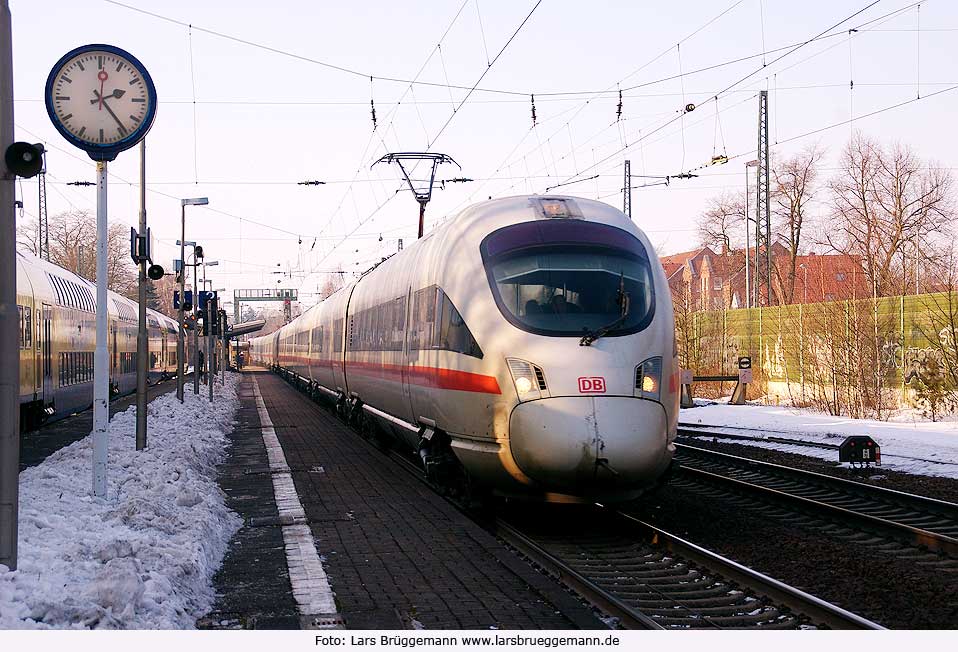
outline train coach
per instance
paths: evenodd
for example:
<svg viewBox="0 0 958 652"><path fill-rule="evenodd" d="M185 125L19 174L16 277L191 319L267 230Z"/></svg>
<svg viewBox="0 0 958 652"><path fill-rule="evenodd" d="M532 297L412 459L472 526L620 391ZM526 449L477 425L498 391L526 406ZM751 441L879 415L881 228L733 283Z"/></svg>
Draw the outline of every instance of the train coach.
<svg viewBox="0 0 958 652"><path fill-rule="evenodd" d="M21 429L29 430L48 420L58 419L89 407L93 400L93 377L96 334L96 288L94 284L54 264L30 255L17 253L17 304L19 323L19 399L21 411ZM136 389L136 345L138 322L138 304L114 292L108 292L108 347L111 394L126 394ZM149 308L147 314L150 356L148 378L154 382L176 372L177 322Z"/></svg>
<svg viewBox="0 0 958 652"><path fill-rule="evenodd" d="M251 341L251 361L279 370L316 396L325 397L366 432L383 432L421 455L427 475L439 483L464 482L499 494L556 502L586 500L629 500L658 485L671 467L678 411L678 367L671 297L665 275L648 239L625 214L603 203L575 197L518 196L475 204L276 332Z"/></svg>

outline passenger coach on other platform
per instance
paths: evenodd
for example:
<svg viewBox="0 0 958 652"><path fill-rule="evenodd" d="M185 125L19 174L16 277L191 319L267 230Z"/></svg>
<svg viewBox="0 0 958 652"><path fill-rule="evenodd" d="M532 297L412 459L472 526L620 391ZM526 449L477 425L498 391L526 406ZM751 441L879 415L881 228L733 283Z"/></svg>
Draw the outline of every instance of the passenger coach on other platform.
<svg viewBox="0 0 958 652"><path fill-rule="evenodd" d="M672 305L667 280L648 239L625 214L601 202L571 197L519 196L475 204L276 332L251 341L252 362L279 370L315 396L326 398L366 433L384 432L421 455L427 475L441 484L462 482L503 495L529 497L548 501L632 499L661 482L671 464L678 411L678 373Z"/></svg>
<svg viewBox="0 0 958 652"><path fill-rule="evenodd" d="M93 401L93 377L96 336L96 286L71 272L34 256L17 253L17 305L19 321L19 348L21 429L30 429L47 420L58 419L89 407ZM136 389L136 344L138 324L138 304L114 292L108 292L108 346L111 394L126 394ZM177 322L149 308L147 314L150 356L148 368L151 382L176 372Z"/></svg>

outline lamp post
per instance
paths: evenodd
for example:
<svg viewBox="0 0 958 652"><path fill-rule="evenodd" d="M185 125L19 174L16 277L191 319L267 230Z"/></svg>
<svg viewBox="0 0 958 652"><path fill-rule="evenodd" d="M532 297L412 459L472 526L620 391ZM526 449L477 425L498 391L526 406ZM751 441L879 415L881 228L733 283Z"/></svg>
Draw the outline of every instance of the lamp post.
<svg viewBox="0 0 958 652"><path fill-rule="evenodd" d="M185 323L184 307L186 262L185 255L185 208L189 205L205 205L209 204L208 197L181 199L181 233L180 246L181 250L180 303L178 319L179 323L177 349L177 397L182 404L184 400L184 393Z"/></svg>

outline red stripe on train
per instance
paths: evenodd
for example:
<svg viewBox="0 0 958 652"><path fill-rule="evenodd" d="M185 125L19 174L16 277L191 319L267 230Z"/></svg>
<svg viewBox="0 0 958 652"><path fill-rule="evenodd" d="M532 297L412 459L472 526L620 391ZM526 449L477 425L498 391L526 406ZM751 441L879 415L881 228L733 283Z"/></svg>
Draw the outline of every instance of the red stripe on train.
<svg viewBox="0 0 958 652"><path fill-rule="evenodd" d="M402 382L402 375L404 371L408 374L408 381L412 384L443 389L482 393L502 394L496 377L451 369L420 366L410 366L351 361L346 360L347 373L352 372L393 382ZM285 355L280 355L280 361L286 363L293 362L313 366L326 366L333 367L338 365L338 361L309 359L304 357Z"/></svg>
<svg viewBox="0 0 958 652"><path fill-rule="evenodd" d="M354 372L395 382L401 382L403 372L408 373L408 380L411 384L442 389L495 394L501 394L501 390L495 377L457 370L433 367L393 365L374 363L347 361L347 373Z"/></svg>

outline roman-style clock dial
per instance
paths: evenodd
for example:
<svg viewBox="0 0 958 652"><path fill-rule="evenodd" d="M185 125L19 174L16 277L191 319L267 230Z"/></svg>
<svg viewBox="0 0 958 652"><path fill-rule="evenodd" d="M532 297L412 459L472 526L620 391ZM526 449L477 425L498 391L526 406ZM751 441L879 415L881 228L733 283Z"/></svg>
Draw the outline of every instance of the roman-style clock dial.
<svg viewBox="0 0 958 652"><path fill-rule="evenodd" d="M151 126L156 107L155 88L146 70L132 55L111 46L89 45L73 51L64 56L52 70L47 81L46 104L53 123L66 138L98 160L112 160L118 152L133 146L144 136Z"/></svg>

